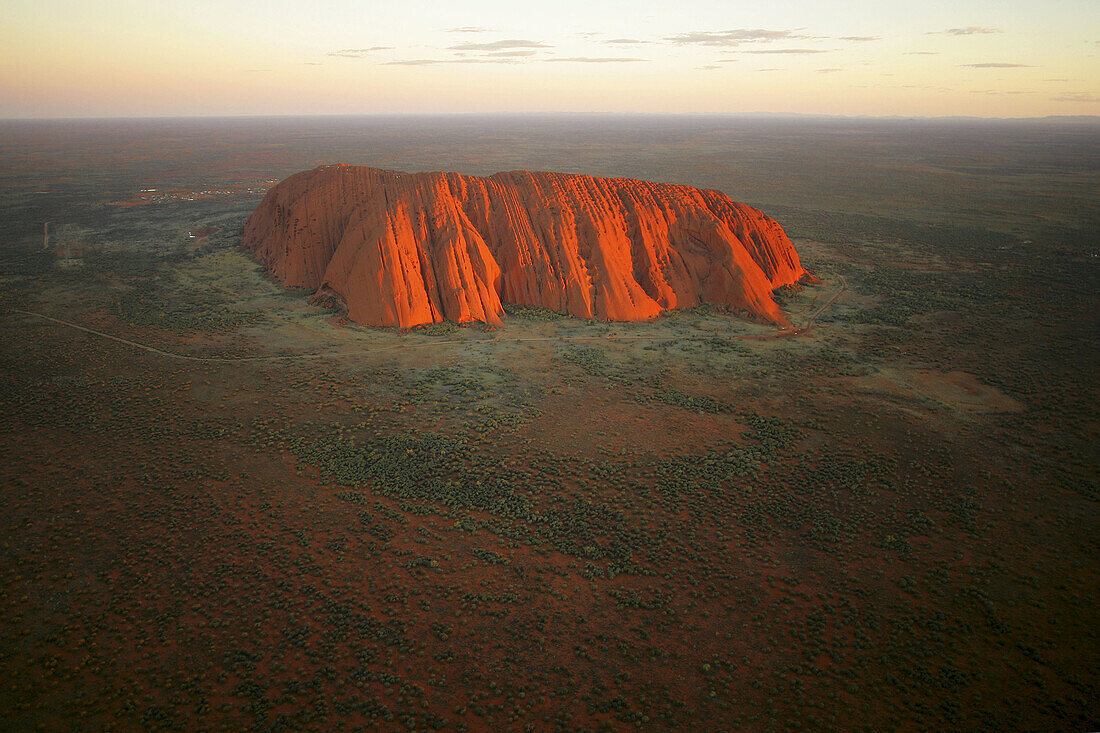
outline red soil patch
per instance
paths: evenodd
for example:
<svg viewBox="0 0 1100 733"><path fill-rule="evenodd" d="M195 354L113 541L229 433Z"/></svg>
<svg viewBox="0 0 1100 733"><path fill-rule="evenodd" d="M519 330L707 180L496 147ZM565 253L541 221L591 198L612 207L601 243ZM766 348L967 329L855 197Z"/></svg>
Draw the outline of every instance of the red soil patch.
<svg viewBox="0 0 1100 733"><path fill-rule="evenodd" d="M942 372L934 370L909 370L885 369L875 375L850 379L854 384L889 393L909 395L917 394L934 400L951 408L969 412L1015 412L1023 409L1023 405L994 387L981 382L973 375L960 371Z"/></svg>

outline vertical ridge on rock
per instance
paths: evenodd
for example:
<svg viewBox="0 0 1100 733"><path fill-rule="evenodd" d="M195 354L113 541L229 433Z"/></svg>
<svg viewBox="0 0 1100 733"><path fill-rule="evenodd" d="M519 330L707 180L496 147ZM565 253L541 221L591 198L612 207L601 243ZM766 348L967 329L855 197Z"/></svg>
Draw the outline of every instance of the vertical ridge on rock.
<svg viewBox="0 0 1100 733"><path fill-rule="evenodd" d="M506 172L485 178L451 173L410 173L337 164L295 174L271 189L246 223L242 243L287 286L313 289L327 301L341 302L351 320L370 325L407 327L443 321L501 323L504 302L538 306L580 317L622 321L651 319L668 309L711 303L737 308L767 322L787 323L771 292L808 276L782 226L758 210L732 201L722 192L635 180L554 173Z"/></svg>

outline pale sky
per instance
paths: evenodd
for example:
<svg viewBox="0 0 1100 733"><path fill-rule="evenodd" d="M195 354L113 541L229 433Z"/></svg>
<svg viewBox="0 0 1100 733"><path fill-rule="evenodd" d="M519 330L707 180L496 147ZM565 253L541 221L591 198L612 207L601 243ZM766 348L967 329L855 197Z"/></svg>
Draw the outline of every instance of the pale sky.
<svg viewBox="0 0 1100 733"><path fill-rule="evenodd" d="M875 0L753 0L551 0L547 2L483 0L295 0L99 0L5 0L0 11L0 118L496 112L786 113L861 115L1025 117L1030 116L1100 114L1100 0Z"/></svg>

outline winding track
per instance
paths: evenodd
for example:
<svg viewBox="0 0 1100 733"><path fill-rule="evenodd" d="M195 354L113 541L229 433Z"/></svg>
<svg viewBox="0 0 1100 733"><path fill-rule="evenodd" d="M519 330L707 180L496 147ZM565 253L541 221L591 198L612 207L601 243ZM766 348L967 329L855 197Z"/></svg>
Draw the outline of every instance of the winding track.
<svg viewBox="0 0 1100 733"><path fill-rule="evenodd" d="M841 286L824 304L810 315L803 325L790 327L772 334L749 334L736 336L738 338L756 340L787 338L806 334L811 331L815 321L823 312L832 306L839 297L848 290L846 280L842 275L838 275Z"/></svg>
<svg viewBox="0 0 1100 733"><path fill-rule="evenodd" d="M841 285L840 289L835 292L832 297L808 318L807 324L804 328L812 327L815 320L827 309L833 305L838 298L848 290L847 282L843 275L837 275Z"/></svg>
<svg viewBox="0 0 1100 733"><path fill-rule="evenodd" d="M183 354L154 347L44 314L19 308L10 308L12 312L39 318L63 326L71 328L165 357L180 360L205 363L256 362L301 359L332 358L347 355L331 352L229 357L206 357ZM494 338L477 341L467 339L395 344L368 349L372 353L382 351L430 346L491 343L570 342L634 340L678 340L672 336L630 336L608 335L604 336L570 336L503 339ZM735 336L742 339L769 339L794 337L808 332L816 319L838 299L848 288L843 276L839 276L841 287L800 326L786 329L772 334L747 334ZM680 340L698 340L690 338Z"/></svg>
<svg viewBox="0 0 1100 733"><path fill-rule="evenodd" d="M198 357L167 351L126 339L93 329L68 321L32 311L12 307L11 311L44 319L53 323L69 327L156 354L171 358L199 362L229 362L267 360L290 358L309 358L323 356L322 354L310 354L276 355L249 357Z"/></svg>

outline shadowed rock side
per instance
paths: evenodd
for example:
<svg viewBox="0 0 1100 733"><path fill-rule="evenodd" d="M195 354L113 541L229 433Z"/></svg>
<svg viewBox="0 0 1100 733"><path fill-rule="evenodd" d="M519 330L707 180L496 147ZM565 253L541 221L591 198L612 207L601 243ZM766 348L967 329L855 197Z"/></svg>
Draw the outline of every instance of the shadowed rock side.
<svg viewBox="0 0 1100 733"><path fill-rule="evenodd" d="M794 283L807 274L783 228L756 209L734 202L720 192L676 185L555 173L507 172L485 178L448 173L409 173L337 164L295 174L272 188L246 223L243 242L285 285L317 290L317 298L346 308L349 319L369 325L407 327L442 321L500 323L503 302L540 306L582 318L628 321L651 319L667 308L689 308L705 302L740 308L769 323L787 323L771 296L772 289Z"/></svg>

